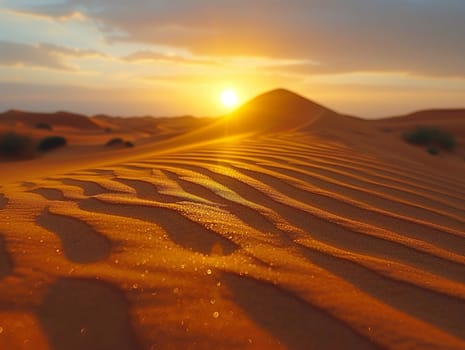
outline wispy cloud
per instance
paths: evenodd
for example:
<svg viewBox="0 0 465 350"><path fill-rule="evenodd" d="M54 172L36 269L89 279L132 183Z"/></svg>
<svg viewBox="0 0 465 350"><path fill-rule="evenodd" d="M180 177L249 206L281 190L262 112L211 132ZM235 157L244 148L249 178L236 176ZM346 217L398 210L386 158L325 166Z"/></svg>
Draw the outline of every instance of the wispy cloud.
<svg viewBox="0 0 465 350"><path fill-rule="evenodd" d="M53 51L47 49L40 46L29 45L25 44L5 41L0 41L0 64L5 65L19 65L30 66L62 70L73 70L73 67L65 63L59 56L55 55Z"/></svg>
<svg viewBox="0 0 465 350"><path fill-rule="evenodd" d="M107 55L97 50L81 49L66 47L48 43L40 43L37 48L48 52L51 54L55 54L59 55L77 57L107 57Z"/></svg>
<svg viewBox="0 0 465 350"><path fill-rule="evenodd" d="M104 54L93 50L83 50L58 46L53 44L43 43L37 45L33 45L0 40L0 65L15 66L20 65L70 71L76 70L75 66L70 64L66 61L66 57L90 57L97 56L104 57Z"/></svg>
<svg viewBox="0 0 465 350"><path fill-rule="evenodd" d="M212 58L208 57L194 56L195 55L183 56L163 53L157 52L150 50L139 50L128 55L122 58L125 60L131 62L167 62L179 64L196 65L214 65L219 64L219 60Z"/></svg>

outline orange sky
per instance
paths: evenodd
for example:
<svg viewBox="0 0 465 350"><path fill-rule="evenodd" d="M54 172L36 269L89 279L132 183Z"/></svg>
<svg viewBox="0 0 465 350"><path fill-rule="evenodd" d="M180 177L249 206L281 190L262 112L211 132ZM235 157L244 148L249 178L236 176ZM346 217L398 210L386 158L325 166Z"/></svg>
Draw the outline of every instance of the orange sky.
<svg viewBox="0 0 465 350"><path fill-rule="evenodd" d="M405 113L413 110L437 107L465 107L465 75L463 35L465 31L465 2L457 0L335 0L283 1L171 0L134 1L124 0L0 0L0 111L12 108L46 111L67 110L89 114L104 113L116 115L220 115L227 111L220 102L220 92L227 88L235 88L242 102L272 88L285 87L338 111L370 118Z"/></svg>

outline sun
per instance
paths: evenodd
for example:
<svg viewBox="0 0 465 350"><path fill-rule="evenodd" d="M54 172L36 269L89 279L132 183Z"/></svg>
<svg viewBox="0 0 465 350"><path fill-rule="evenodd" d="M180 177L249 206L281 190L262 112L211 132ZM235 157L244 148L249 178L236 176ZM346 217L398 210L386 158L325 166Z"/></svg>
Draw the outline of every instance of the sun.
<svg viewBox="0 0 465 350"><path fill-rule="evenodd" d="M233 108L237 106L239 102L238 96L236 92L232 89L227 89L221 92L221 101L223 105L227 108Z"/></svg>

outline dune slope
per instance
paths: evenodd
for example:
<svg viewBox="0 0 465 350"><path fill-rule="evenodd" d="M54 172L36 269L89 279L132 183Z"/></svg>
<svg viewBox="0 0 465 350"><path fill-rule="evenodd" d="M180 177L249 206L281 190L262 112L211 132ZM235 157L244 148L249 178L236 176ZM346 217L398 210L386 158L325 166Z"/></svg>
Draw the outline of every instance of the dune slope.
<svg viewBox="0 0 465 350"><path fill-rule="evenodd" d="M305 98L290 91L285 89L277 89L265 93L256 97L239 108L230 115L228 119L228 125L232 130L268 132L272 132L298 129L310 125L323 118L334 118L339 115L331 110Z"/></svg>
<svg viewBox="0 0 465 350"><path fill-rule="evenodd" d="M463 180L463 164L438 158L411 157L410 146L400 141L388 148L379 146L393 140L373 127L294 97L300 104L289 103L294 115L305 113L288 124L275 114L281 103L261 113L248 111L264 104L254 104L235 116L247 124L235 137L218 135L214 142L205 142L205 137L225 128L224 123L186 136L185 147L146 146L120 159L103 158L54 175L31 177L26 181L2 183L0 201L0 347L4 349L140 349L465 349L465 184ZM271 118L272 127L265 132L261 122L246 122L252 118ZM278 98L291 99L286 91ZM253 132L241 133L249 126ZM430 166L435 161L444 166Z"/></svg>

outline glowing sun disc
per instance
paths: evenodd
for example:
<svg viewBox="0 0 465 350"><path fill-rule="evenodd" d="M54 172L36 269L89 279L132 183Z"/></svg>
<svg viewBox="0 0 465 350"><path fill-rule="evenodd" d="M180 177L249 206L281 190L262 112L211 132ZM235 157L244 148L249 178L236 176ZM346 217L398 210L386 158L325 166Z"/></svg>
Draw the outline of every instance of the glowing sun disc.
<svg viewBox="0 0 465 350"><path fill-rule="evenodd" d="M232 108L238 105L239 102L238 97L235 91L230 89L226 90L224 90L221 94L221 100L224 106L228 108Z"/></svg>

